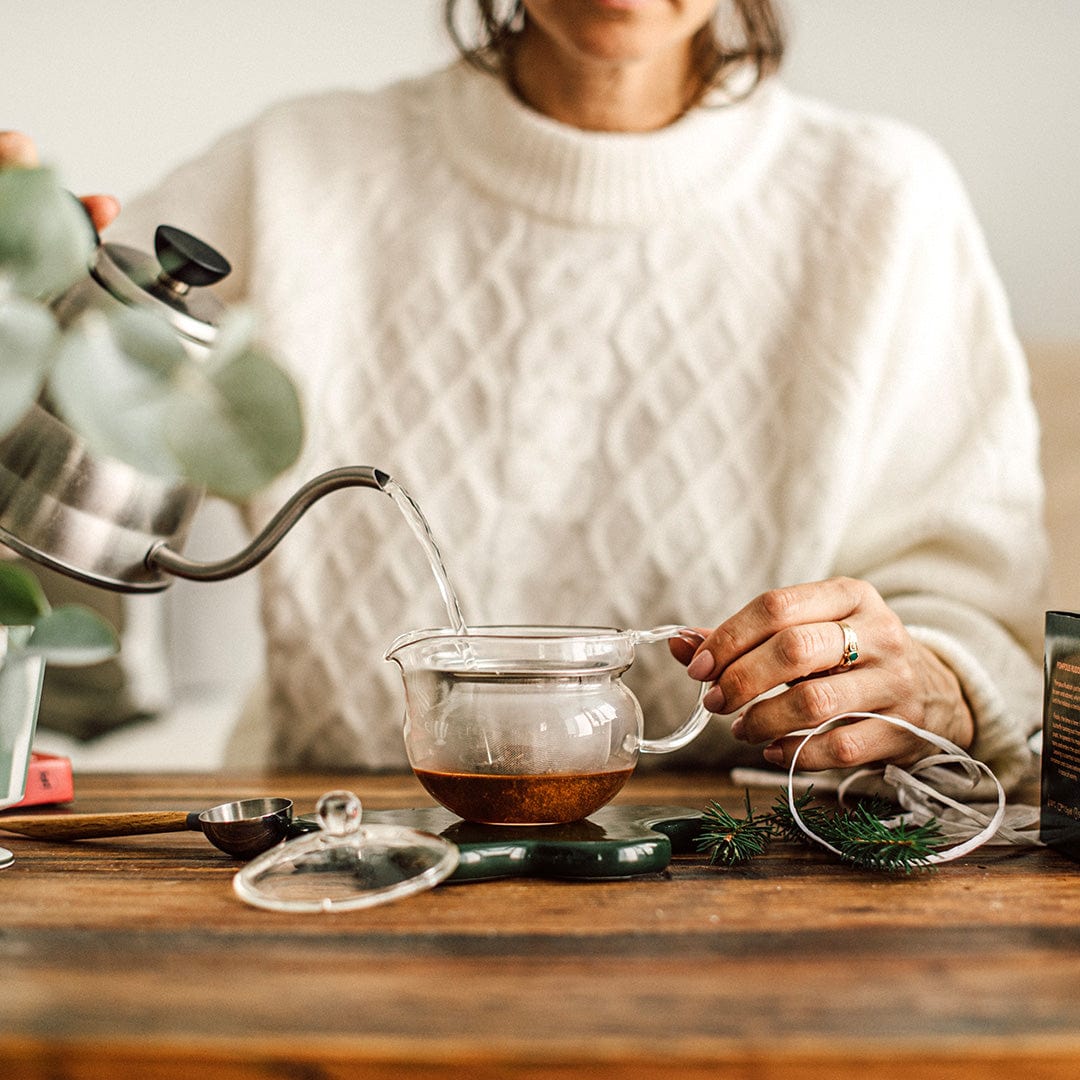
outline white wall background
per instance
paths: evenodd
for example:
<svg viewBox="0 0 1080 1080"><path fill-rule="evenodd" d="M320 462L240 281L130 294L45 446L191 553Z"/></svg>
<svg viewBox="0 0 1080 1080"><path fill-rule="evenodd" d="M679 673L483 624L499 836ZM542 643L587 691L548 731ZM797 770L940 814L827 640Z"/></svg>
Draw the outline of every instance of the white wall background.
<svg viewBox="0 0 1080 1080"><path fill-rule="evenodd" d="M370 86L429 69L454 55L441 27L441 0L183 0L0 0L0 126L33 133L44 156L78 192L107 191L125 199L222 132L280 97L332 86ZM780 0L788 16L791 46L785 75L790 84L841 104L905 118L933 134L955 161L967 184L1013 304L1017 328L1028 342L1080 341L1080 1L1072 0ZM259 664L253 577L217 585L176 584L167 592L167 620L172 641L185 643L177 674L182 686L226 686L237 696ZM238 535L223 507L206 506L187 553L208 559L232 552ZM154 750L149 733L134 764L177 763L172 748ZM218 752L220 733L199 743L204 756Z"/></svg>

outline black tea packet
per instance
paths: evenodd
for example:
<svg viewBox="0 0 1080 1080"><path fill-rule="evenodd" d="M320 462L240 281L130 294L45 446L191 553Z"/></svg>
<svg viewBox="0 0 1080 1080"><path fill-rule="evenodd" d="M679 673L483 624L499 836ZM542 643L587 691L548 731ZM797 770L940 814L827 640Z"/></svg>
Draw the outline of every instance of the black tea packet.
<svg viewBox="0 0 1080 1080"><path fill-rule="evenodd" d="M1080 613L1049 611L1046 615L1044 681L1040 835L1044 842L1074 858L1080 859Z"/></svg>

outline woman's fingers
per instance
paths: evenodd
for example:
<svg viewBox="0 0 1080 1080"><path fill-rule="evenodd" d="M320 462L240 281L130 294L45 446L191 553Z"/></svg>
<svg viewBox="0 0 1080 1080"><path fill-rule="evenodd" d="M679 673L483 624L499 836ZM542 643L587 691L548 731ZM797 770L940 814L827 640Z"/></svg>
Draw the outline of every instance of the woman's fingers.
<svg viewBox="0 0 1080 1080"><path fill-rule="evenodd" d="M955 673L929 649L919 644L872 585L849 578L838 578L768 591L712 631L688 660L688 675L713 684L702 698L706 708L715 713L738 714L732 723L732 734L740 740L765 746L768 760L788 765L800 738L792 733L811 729L840 713L873 712L900 716L916 726L944 735L962 747L971 745L975 723ZM799 756L800 769L842 768L886 760L911 762L927 751L927 742L881 721L864 720L837 728L811 740ZM676 655L685 658L687 645L680 644Z"/></svg>
<svg viewBox="0 0 1080 1080"><path fill-rule="evenodd" d="M877 719L869 718L842 724L809 739L799 753L797 766L800 771L814 771L826 769L847 768L890 760L901 764L915 761L933 747L929 743L904 730ZM793 755L805 736L788 736L771 743L763 752L766 759L777 766L790 767Z"/></svg>
<svg viewBox="0 0 1080 1080"><path fill-rule="evenodd" d="M82 196L80 200L86 209L95 227L99 232L106 228L118 215L120 211L119 201L112 195L94 195Z"/></svg>
<svg viewBox="0 0 1080 1080"><path fill-rule="evenodd" d="M700 640L691 640L687 637L675 636L668 641L670 651L677 660L685 666L689 664L700 647ZM695 628L699 639L705 639L709 633L709 629Z"/></svg>
<svg viewBox="0 0 1080 1080"><path fill-rule="evenodd" d="M844 649L848 638L840 621L796 625L784 628L744 655L731 662L718 678L717 683L705 696L705 706L716 711L733 711L744 706L764 692L785 683L791 684L839 667L848 654Z"/></svg>
<svg viewBox="0 0 1080 1080"><path fill-rule="evenodd" d="M40 164L40 157L35 143L27 134L16 131L0 131L0 168L14 167L23 168L34 168ZM120 205L115 196L96 194L81 197L81 201L95 227L98 231L102 230L116 218L120 211Z"/></svg>
<svg viewBox="0 0 1080 1080"><path fill-rule="evenodd" d="M866 583L846 578L836 578L827 580L774 589L760 595L708 634L691 666L691 675L704 681L715 678L737 659L786 629L817 623L842 620L856 612L867 599L870 588Z"/></svg>
<svg viewBox="0 0 1080 1080"><path fill-rule="evenodd" d="M691 677L714 683L703 702L713 712L732 713L747 706L762 695L828 673L845 674L870 667L905 679L911 674L907 654L912 642L900 620L870 584L844 577L766 592L711 632L687 667ZM881 701L857 703L863 709L875 707Z"/></svg>
<svg viewBox="0 0 1080 1080"><path fill-rule="evenodd" d="M905 695L906 686L900 674L887 670L855 669L804 680L773 696L763 698L755 702L733 721L732 731L736 738L751 743L769 743L786 735L791 731L810 729L841 713L865 711L891 712Z"/></svg>
<svg viewBox="0 0 1080 1080"><path fill-rule="evenodd" d="M30 137L21 132L15 131L0 131L0 167L14 167L33 168L39 164L39 155L35 144Z"/></svg>

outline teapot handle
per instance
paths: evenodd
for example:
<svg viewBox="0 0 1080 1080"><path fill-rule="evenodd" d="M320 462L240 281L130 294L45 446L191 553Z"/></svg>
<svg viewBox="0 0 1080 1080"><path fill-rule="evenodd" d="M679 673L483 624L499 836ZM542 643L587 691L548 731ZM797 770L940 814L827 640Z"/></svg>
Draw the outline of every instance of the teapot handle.
<svg viewBox="0 0 1080 1080"><path fill-rule="evenodd" d="M700 734L713 715L702 705L702 700L710 685L703 682L699 695L697 705L687 720L673 732L666 736L655 739L640 739L638 745L639 751L645 753L668 753L684 747ZM629 632L634 645L654 643L679 637L699 645L705 639L698 630L687 626L675 625L666 625L647 630Z"/></svg>

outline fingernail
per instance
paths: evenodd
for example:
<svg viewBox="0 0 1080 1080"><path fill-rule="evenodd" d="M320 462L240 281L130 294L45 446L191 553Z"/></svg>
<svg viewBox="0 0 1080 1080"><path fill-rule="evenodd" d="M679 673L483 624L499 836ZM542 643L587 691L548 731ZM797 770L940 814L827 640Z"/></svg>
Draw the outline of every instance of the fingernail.
<svg viewBox="0 0 1080 1080"><path fill-rule="evenodd" d="M713 687L706 693L702 699L702 703L708 712L718 713L722 713L725 706L725 701L723 691L718 687Z"/></svg>
<svg viewBox="0 0 1080 1080"><path fill-rule="evenodd" d="M737 739L743 739L744 721L743 717L741 714L732 722L730 730L733 737Z"/></svg>
<svg viewBox="0 0 1080 1080"><path fill-rule="evenodd" d="M707 651L702 651L691 661L687 668L687 672L691 678L701 681L706 681L712 676L715 665L715 661L711 653Z"/></svg>
<svg viewBox="0 0 1080 1080"><path fill-rule="evenodd" d="M770 745L762 751L764 758L772 764L782 764L783 758L783 753L781 747L774 745Z"/></svg>

